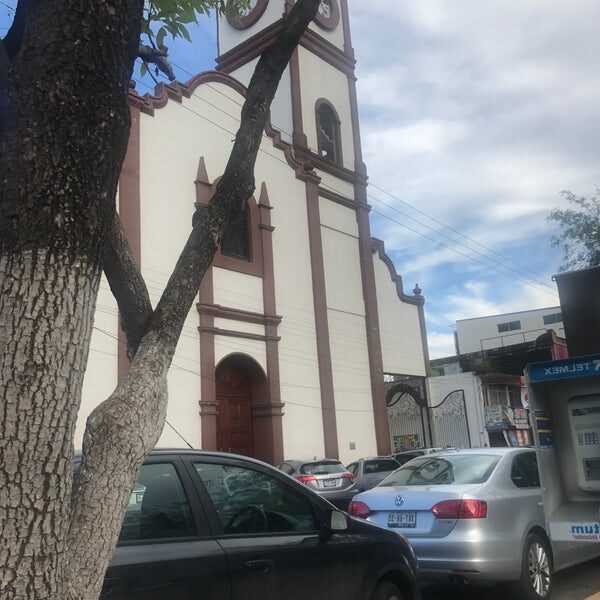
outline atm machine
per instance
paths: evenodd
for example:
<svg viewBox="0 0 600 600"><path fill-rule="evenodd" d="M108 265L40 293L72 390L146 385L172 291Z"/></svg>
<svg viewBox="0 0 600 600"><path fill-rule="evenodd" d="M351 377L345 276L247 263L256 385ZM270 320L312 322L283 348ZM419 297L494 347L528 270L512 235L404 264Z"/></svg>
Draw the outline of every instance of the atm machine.
<svg viewBox="0 0 600 600"><path fill-rule="evenodd" d="M600 355L527 365L526 375L531 423L538 460L546 525L553 547L555 568L560 569L600 555Z"/></svg>

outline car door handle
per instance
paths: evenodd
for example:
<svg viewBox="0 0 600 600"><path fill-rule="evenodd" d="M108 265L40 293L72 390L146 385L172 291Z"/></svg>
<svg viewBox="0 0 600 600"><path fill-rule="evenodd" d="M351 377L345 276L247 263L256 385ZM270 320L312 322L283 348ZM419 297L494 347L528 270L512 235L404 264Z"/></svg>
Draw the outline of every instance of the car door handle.
<svg viewBox="0 0 600 600"><path fill-rule="evenodd" d="M261 559L257 560L251 560L244 563L246 568L265 573L274 565L273 560L267 559Z"/></svg>

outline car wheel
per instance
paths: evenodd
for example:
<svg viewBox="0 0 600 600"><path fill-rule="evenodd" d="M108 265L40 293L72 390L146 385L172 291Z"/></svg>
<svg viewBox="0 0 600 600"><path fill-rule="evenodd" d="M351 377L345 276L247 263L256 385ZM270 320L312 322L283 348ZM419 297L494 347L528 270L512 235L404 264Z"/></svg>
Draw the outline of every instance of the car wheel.
<svg viewBox="0 0 600 600"><path fill-rule="evenodd" d="M524 547L520 579L516 584L517 599L528 600L547 600L551 595L553 579L553 568L551 551L548 544L544 538L537 534L533 533L528 535Z"/></svg>
<svg viewBox="0 0 600 600"><path fill-rule="evenodd" d="M394 582L384 581L378 584L373 593L370 600L404 600L404 597L397 586Z"/></svg>

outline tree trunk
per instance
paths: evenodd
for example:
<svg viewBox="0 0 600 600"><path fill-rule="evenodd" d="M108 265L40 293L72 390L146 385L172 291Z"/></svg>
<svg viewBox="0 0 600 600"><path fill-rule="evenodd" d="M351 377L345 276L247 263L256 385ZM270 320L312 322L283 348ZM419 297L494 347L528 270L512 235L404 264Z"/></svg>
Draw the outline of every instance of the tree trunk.
<svg viewBox="0 0 600 600"><path fill-rule="evenodd" d="M0 123L0 383L2 394L0 429L0 599L5 600L95 600L99 596L105 571L116 543L124 511L140 465L158 439L164 424L167 399L167 374L180 332L228 220L235 218L254 189L254 166L270 105L281 76L299 39L316 13L320 0L299 0L292 9L274 45L260 58L242 110L242 120L227 168L208 207L196 215L192 231L156 310L152 314L142 277L136 269L114 216L116 188L125 151L129 125L128 84L138 46L143 0L53 0L49 2L19 0L19 35L11 39L8 55L13 62L9 74L0 72L0 103L5 110ZM90 341L96 295L105 256L108 263L106 271L125 320L130 355L135 357L128 375L109 398L90 415L85 432L81 466L73 484L73 438Z"/></svg>
<svg viewBox="0 0 600 600"><path fill-rule="evenodd" d="M0 425L0 595L3 600L44 598L64 600L58 593L64 566L59 562L65 551L65 524L69 519L72 465L72 445L79 398L88 354L100 270L63 253L40 249L0 255L0 387L2 394Z"/></svg>

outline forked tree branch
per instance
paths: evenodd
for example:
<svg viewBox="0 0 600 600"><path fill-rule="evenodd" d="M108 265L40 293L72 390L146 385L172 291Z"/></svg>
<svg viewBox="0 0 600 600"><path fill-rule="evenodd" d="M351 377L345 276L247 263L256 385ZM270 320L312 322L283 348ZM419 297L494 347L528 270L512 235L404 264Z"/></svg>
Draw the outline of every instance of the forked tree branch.
<svg viewBox="0 0 600 600"><path fill-rule="evenodd" d="M167 374L183 325L198 291L199 284L210 265L227 222L238 215L255 188L254 168L270 106L282 75L302 35L316 14L320 0L298 0L288 15L274 44L262 54L249 85L241 117L241 122L229 160L214 196L205 209L195 215L193 228L149 324L127 375L108 399L94 410L88 419L83 443L82 462L73 492L72 515L67 545L70 591L86 590L76 598L97 598L102 584L102 579L118 537L120 523L139 468L146 454L155 446L164 425L167 401Z"/></svg>
<svg viewBox="0 0 600 600"><path fill-rule="evenodd" d="M127 341L127 355L131 361L135 354L152 316L153 311L146 284L134 258L118 215L116 212L107 234L104 262L104 272L119 308L122 328L125 333Z"/></svg>

